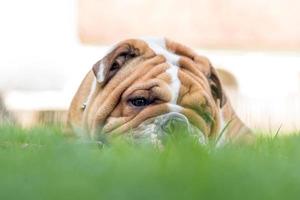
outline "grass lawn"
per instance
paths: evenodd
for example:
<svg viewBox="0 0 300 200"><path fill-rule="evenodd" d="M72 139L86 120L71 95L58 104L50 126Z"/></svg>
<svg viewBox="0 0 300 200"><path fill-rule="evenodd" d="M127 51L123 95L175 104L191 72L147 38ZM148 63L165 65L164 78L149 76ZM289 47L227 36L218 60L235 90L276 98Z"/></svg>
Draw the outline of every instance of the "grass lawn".
<svg viewBox="0 0 300 200"><path fill-rule="evenodd" d="M148 145L134 145L129 142L119 142L101 149L96 144L82 141L62 136L62 131L58 128L53 127L24 130L18 127L2 126L0 130L0 200L17 199L27 200L64 199L126 199L130 200L163 199L188 199L254 199L300 199L300 136L279 137L274 139L268 138L258 138L255 144L243 146L230 144L226 146L216 149L212 145L202 146L188 139L184 139L170 142L162 150Z"/></svg>

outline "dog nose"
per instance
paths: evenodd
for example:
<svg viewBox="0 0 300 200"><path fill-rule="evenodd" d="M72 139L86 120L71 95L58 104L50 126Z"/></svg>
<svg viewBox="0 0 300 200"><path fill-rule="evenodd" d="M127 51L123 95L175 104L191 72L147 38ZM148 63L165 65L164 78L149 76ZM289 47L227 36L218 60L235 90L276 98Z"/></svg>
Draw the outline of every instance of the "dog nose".
<svg viewBox="0 0 300 200"><path fill-rule="evenodd" d="M189 122L187 118L184 115L175 113L170 115L169 115L163 120L162 129L165 132L169 134L184 133L188 132L189 128Z"/></svg>

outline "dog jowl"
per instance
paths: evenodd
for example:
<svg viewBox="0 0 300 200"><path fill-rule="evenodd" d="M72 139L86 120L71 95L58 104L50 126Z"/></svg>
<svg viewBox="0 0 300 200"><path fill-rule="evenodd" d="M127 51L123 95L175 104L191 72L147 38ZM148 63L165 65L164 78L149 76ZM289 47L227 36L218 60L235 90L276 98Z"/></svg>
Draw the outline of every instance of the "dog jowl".
<svg viewBox="0 0 300 200"><path fill-rule="evenodd" d="M248 135L249 131L235 114L223 90L222 85L215 70L207 58L196 54L193 50L183 45L167 39L128 39L113 46L106 55L93 66L84 79L74 97L69 110L69 122L75 131L83 132L96 139L105 135L121 135L128 134L137 139L148 139L154 142L177 131L190 133L198 138L202 143L209 139L224 141L243 137Z"/></svg>

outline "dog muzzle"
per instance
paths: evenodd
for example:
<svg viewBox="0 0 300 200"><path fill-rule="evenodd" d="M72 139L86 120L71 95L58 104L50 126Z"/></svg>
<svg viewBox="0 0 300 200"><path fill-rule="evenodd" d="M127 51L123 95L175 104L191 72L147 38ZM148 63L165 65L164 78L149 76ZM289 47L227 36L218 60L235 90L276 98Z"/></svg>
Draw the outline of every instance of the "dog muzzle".
<svg viewBox="0 0 300 200"><path fill-rule="evenodd" d="M180 138L185 137L191 137L201 144L206 144L207 140L205 134L200 130L189 122L188 118L182 114L174 112L169 112L171 113L164 114L154 118L149 119L145 121L136 128L131 130L128 134L124 135L124 137L127 137L134 142L139 143L153 144L158 146L162 146L166 143L172 139ZM108 142L107 138L103 135L99 139Z"/></svg>

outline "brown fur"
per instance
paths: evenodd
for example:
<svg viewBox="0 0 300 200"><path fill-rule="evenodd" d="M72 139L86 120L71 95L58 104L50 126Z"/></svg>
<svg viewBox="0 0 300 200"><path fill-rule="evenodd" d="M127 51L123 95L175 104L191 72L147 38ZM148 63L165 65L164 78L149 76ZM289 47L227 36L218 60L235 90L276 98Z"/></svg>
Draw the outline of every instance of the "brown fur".
<svg viewBox="0 0 300 200"><path fill-rule="evenodd" d="M137 127L143 122L147 120L171 111L168 105L171 100L171 92L169 86L172 78L166 71L169 67L166 58L162 55L156 55L154 51L142 40L127 40L120 43L106 56L100 61L95 64L93 68L87 75L80 86L71 104L68 117L70 124L74 127L82 128L88 131L92 137L96 137L97 131L101 130L105 133L109 133L114 132L121 133ZM221 118L223 118L225 123L230 123L226 132L226 138L229 139L237 138L241 135L247 135L248 130L239 119L234 112L222 88L221 83L215 70L212 66L207 58L197 55L194 51L183 45L166 39L166 48L171 52L180 56L178 76L181 84L176 105L182 107L182 113L188 118L190 122L201 130L208 137L213 138L217 138L221 128ZM138 96L146 97L148 99L155 99L155 103L143 108L135 108L127 104L131 97L136 97ZM96 82L96 77L99 72L103 66L104 80L101 82ZM127 55L134 55L134 58L127 61ZM86 108L82 108L82 105L87 102Z"/></svg>

